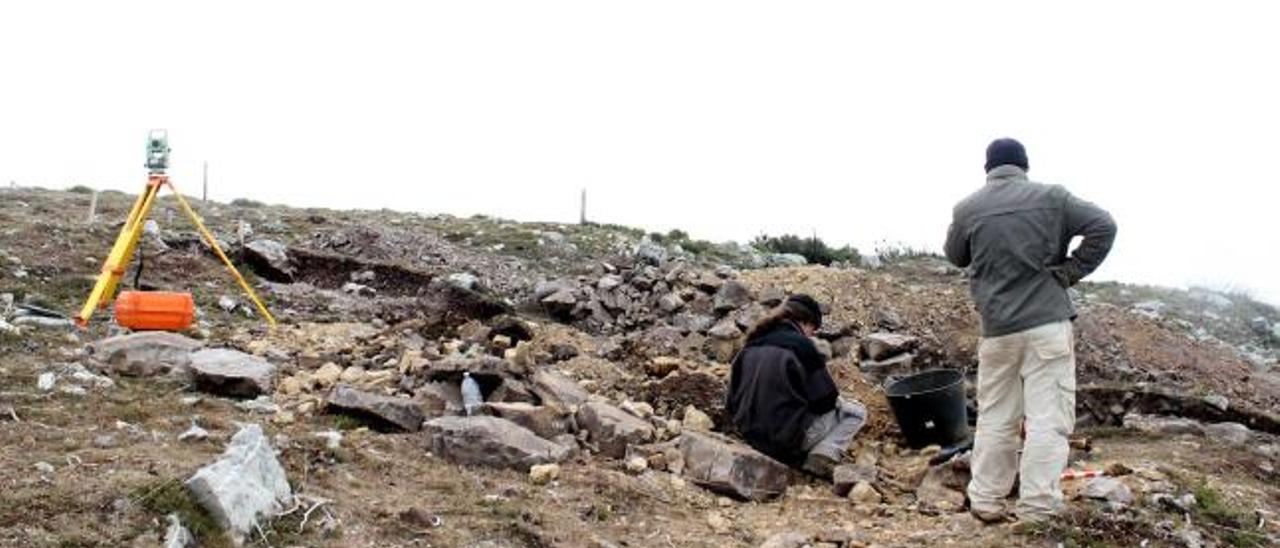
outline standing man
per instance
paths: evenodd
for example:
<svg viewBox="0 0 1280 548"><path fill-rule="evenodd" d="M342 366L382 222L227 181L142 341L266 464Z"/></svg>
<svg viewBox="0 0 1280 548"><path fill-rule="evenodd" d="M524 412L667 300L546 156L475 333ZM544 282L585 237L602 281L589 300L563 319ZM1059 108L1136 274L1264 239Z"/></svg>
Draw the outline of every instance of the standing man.
<svg viewBox="0 0 1280 548"><path fill-rule="evenodd" d="M1075 423L1075 360L1071 320L1077 315L1066 290L1096 269L1108 254L1116 234L1116 225L1108 212L1076 197L1062 187L1028 181L1028 159L1023 145L1012 138L994 140L986 150L987 184L956 205L945 245L946 256L955 266L970 269L971 291L982 320L977 393L979 411L972 460L972 479L968 487L971 513L987 523L1006 519L1003 500L1010 492L1016 477L1020 477L1020 491L1015 511L1019 520L1043 520L1060 510L1064 502L1059 480L1069 456L1068 437ZM1074 237L1083 237L1082 243L1069 255L1069 245ZM1025 419L1025 441L1020 444L1019 433Z"/></svg>

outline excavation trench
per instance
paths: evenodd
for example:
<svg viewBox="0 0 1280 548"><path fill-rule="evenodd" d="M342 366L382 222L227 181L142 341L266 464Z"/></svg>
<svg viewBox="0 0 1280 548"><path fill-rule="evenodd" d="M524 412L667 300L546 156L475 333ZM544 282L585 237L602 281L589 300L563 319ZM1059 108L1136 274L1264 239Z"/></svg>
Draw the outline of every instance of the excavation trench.
<svg viewBox="0 0 1280 548"><path fill-rule="evenodd" d="M1085 385L1077 389L1077 412L1083 418L1104 425L1122 426L1124 415L1131 413L1185 417L1207 423L1224 422L1235 422L1247 426L1252 430L1280 435L1280 417L1273 413L1236 404L1229 404L1225 410L1197 397L1149 387L1130 385Z"/></svg>

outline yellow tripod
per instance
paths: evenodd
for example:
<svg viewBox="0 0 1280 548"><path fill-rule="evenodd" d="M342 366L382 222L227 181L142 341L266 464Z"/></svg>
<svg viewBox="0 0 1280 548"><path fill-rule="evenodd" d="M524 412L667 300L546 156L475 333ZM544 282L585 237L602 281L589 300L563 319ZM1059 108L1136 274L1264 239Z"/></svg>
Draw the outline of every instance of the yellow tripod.
<svg viewBox="0 0 1280 548"><path fill-rule="evenodd" d="M114 294L120 280L127 269L128 262L134 254L144 225L161 187L168 186L177 199L183 210L197 228L207 243L226 266L260 313L273 328L276 321L243 277L226 256L216 240L184 198L170 182L167 175L162 172L152 171L145 191L138 197L106 261L94 287L76 319L78 326L86 326L96 309L105 308Z"/></svg>

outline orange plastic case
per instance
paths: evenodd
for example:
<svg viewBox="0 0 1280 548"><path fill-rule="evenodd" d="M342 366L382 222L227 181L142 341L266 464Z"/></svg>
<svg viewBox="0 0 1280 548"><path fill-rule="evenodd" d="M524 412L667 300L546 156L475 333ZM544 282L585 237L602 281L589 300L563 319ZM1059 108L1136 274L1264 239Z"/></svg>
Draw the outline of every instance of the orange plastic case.
<svg viewBox="0 0 1280 548"><path fill-rule="evenodd" d="M194 318L194 302L191 293L142 291L121 291L115 302L115 313L116 321L119 325L136 330L149 330L180 331L190 328Z"/></svg>

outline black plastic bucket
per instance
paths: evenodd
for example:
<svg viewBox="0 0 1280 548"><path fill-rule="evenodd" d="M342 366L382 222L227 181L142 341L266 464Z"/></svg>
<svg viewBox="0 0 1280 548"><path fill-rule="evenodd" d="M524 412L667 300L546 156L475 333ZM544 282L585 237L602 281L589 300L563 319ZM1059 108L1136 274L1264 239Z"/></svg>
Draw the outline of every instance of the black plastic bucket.
<svg viewBox="0 0 1280 548"><path fill-rule="evenodd" d="M910 447L919 448L934 444L946 447L964 441L969 435L965 398L964 377L962 371L951 369L935 369L891 381L886 385L886 395L894 415Z"/></svg>

